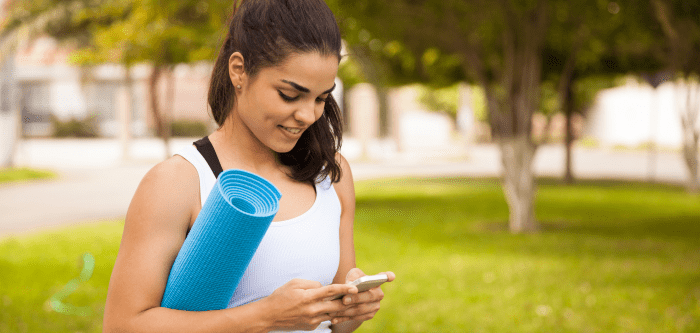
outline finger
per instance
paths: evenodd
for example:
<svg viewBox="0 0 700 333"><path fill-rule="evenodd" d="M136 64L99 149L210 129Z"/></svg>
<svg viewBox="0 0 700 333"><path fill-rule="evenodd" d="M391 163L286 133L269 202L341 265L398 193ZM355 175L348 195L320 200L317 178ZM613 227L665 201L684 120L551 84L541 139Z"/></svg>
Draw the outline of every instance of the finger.
<svg viewBox="0 0 700 333"><path fill-rule="evenodd" d="M373 318L380 309L380 303L374 303L364 304L357 307L354 312L354 315L349 315L350 320L365 321Z"/></svg>
<svg viewBox="0 0 700 333"><path fill-rule="evenodd" d="M322 287L321 283L317 281L308 280L295 278L296 279L291 280L293 286L298 289L306 289L304 290L313 289L317 289Z"/></svg>
<svg viewBox="0 0 700 333"><path fill-rule="evenodd" d="M391 272L392 271L387 271L379 274L386 274L388 278L387 282L391 282L391 281L395 280L396 276L395 273Z"/></svg>
<svg viewBox="0 0 700 333"><path fill-rule="evenodd" d="M328 298L334 296L338 295L351 294L355 294L358 292L357 287L351 285L345 284L333 284L313 290L314 294L311 296L315 299L319 299L319 300Z"/></svg>
<svg viewBox="0 0 700 333"><path fill-rule="evenodd" d="M328 313L331 317L335 318L336 317L348 317L351 315L357 315L357 312L352 312L351 310L355 308L357 305L353 305L349 306L343 305L339 300L337 301L333 301L334 304L330 305L328 305Z"/></svg>
<svg viewBox="0 0 700 333"><path fill-rule="evenodd" d="M346 275L346 283L352 282L353 281L363 276L367 276L366 275L361 269L357 268L352 268Z"/></svg>
<svg viewBox="0 0 700 333"><path fill-rule="evenodd" d="M322 321L329 321L333 319L334 317L329 313L323 313L316 317Z"/></svg>
<svg viewBox="0 0 700 333"><path fill-rule="evenodd" d="M348 316L344 317L333 317L331 320L331 322L333 325L338 324L349 320L352 318L351 317L346 317Z"/></svg>
<svg viewBox="0 0 700 333"><path fill-rule="evenodd" d="M373 288L366 291L355 294L349 295L344 296L342 300L344 305L358 304L375 302L379 302L384 298L384 294L379 286L374 288Z"/></svg>
<svg viewBox="0 0 700 333"><path fill-rule="evenodd" d="M347 317L354 318L377 312L380 308L380 304L378 303L371 303L359 304L348 309L344 311L336 312L334 317Z"/></svg>
<svg viewBox="0 0 700 333"><path fill-rule="evenodd" d="M344 305L340 299L338 300L328 301L324 301L322 307L323 311L330 314L331 317L344 316L348 316L343 314L350 309L358 305Z"/></svg>

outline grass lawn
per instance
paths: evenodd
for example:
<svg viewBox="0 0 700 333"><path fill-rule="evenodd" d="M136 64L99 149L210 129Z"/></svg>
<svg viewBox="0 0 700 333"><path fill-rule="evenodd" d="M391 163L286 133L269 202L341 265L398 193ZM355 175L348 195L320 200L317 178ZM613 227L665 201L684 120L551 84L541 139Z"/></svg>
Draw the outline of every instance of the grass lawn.
<svg viewBox="0 0 700 333"><path fill-rule="evenodd" d="M700 332L700 197L687 195L682 189L668 186L617 182L585 182L572 186L561 186L552 181L540 180L536 210L544 231L530 235L510 235L506 229L507 209L500 186L494 179L405 179L364 181L357 184L357 213L355 232L358 266L369 274L392 269L397 275L396 281L384 287L386 297L376 318L362 325L360 332ZM115 259L123 223L113 221L0 240L0 332L99 332L110 271ZM66 304L89 307L91 314L87 316L67 315L52 311L47 300L82 271L81 255L87 251L95 256L96 264L92 278L64 300Z"/></svg>
<svg viewBox="0 0 700 333"><path fill-rule="evenodd" d="M55 174L49 171L37 170L26 168L6 168L4 169L0 169L0 184L14 182L18 182L39 179L49 179L57 177Z"/></svg>

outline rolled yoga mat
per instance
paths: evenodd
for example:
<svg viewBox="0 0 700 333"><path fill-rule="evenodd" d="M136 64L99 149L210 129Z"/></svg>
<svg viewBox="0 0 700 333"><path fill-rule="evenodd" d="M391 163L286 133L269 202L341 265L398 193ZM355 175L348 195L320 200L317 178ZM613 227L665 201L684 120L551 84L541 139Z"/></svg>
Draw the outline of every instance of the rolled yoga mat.
<svg viewBox="0 0 700 333"><path fill-rule="evenodd" d="M249 263L278 210L281 194L273 184L257 175L241 170L230 169L221 173L184 242L175 260L170 272L162 300L161 306L174 309L194 311L218 310L226 307Z"/></svg>

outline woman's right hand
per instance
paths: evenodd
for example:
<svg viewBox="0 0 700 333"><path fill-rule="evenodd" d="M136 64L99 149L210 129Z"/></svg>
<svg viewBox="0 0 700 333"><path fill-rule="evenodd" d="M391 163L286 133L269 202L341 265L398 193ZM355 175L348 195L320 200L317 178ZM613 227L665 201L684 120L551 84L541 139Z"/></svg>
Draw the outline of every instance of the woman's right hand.
<svg viewBox="0 0 700 333"><path fill-rule="evenodd" d="M346 310L351 306L342 305L342 300L328 300L332 297L341 294L355 294L359 291L355 286L344 284L333 284L323 287L320 282L301 279L293 279L277 289L270 295L261 301L266 302L265 306L269 311L271 326L276 330L313 330L324 321L332 320L329 314Z"/></svg>

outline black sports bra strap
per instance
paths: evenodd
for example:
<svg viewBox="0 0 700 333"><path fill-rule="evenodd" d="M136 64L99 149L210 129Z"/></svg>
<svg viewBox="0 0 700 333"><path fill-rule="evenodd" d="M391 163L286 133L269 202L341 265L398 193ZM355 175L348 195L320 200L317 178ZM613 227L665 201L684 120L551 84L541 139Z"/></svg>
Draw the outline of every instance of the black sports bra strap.
<svg viewBox="0 0 700 333"><path fill-rule="evenodd" d="M214 174L215 178L218 178L219 175L223 170L219 160L217 156L213 146L207 136L193 143L197 149L204 158L208 164Z"/></svg>

